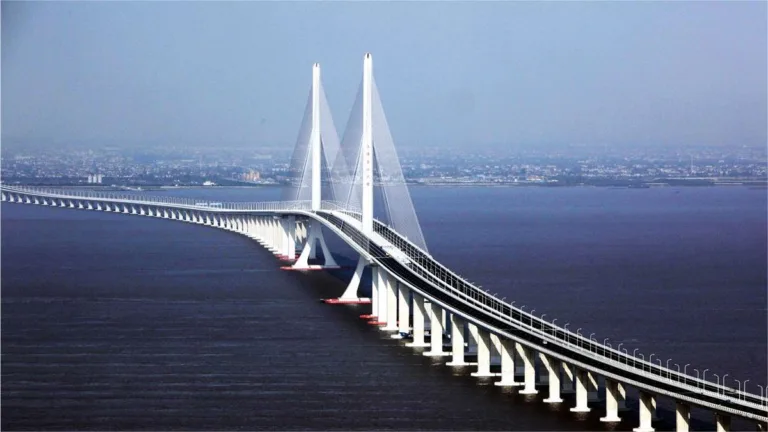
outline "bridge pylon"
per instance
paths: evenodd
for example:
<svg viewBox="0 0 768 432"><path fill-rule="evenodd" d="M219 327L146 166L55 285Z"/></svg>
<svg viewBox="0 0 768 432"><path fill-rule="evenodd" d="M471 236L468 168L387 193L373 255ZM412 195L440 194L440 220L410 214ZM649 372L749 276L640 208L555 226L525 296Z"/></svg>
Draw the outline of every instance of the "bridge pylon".
<svg viewBox="0 0 768 432"><path fill-rule="evenodd" d="M333 199L333 191L330 179L330 168L328 162L335 160L339 147L339 141L321 81L320 64L313 64L312 87L289 170L289 186L284 189L283 200L309 201L311 211L321 211L323 198ZM297 270L339 268L325 241L321 226L318 222L309 221L307 236L299 258L291 268ZM318 247L322 250L324 262L322 265L311 265L308 260L316 258Z"/></svg>
<svg viewBox="0 0 768 432"><path fill-rule="evenodd" d="M365 53L363 60L363 73L361 85L349 119L333 169L336 199L349 209L358 209L362 233L370 237L375 235L377 223L385 224L426 252L427 248L402 170L373 74L373 61L371 53ZM358 298L358 290L363 271L369 259L361 255L354 275L340 299L351 300ZM374 286L371 294L387 292ZM384 301L383 294L381 299L371 299Z"/></svg>

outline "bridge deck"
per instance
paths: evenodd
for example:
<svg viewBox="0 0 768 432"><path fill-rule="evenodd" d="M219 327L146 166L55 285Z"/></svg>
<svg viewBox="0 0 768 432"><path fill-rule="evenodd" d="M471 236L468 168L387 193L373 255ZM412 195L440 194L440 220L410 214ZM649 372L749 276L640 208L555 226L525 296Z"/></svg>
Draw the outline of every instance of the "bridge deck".
<svg viewBox="0 0 768 432"><path fill-rule="evenodd" d="M233 215L274 214L294 214L316 219L330 228L359 251L366 254L398 279L438 304L489 331L509 338L573 365L633 386L717 411L768 422L768 401L765 397L727 387L666 368L614 349L550 323L514 307L466 281L389 227L374 220L374 232L369 236L362 234L359 211L348 210L334 202L323 202L322 211L312 212L307 202L235 203L222 203L216 206L200 204L199 200L121 195L116 197L101 193L95 194L84 191L69 192L12 187L1 185L2 200L39 198L107 203L129 206L148 206L174 210Z"/></svg>

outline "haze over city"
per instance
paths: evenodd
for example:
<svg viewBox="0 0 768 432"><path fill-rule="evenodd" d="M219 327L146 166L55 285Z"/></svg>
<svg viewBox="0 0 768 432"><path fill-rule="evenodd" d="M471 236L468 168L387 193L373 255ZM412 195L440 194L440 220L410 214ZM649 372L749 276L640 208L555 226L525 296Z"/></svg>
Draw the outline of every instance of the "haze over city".
<svg viewBox="0 0 768 432"><path fill-rule="evenodd" d="M572 145L601 148L683 147L687 146L764 147L766 143L766 2L579 2L571 3L491 2L419 3L198 2L2 2L2 138L4 147L39 148L70 146L162 147L293 148L309 87L310 67L315 61L323 65L323 79L338 131L343 131L360 82L362 53L374 53L375 76L398 147L497 147L538 150Z"/></svg>

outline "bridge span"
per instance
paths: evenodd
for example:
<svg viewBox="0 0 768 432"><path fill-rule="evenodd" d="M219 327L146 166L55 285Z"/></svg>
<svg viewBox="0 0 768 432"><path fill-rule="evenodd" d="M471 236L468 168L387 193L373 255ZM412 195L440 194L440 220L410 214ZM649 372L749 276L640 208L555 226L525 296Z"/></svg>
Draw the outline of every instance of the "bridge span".
<svg viewBox="0 0 768 432"><path fill-rule="evenodd" d="M360 211L347 209L337 202L323 201L319 211L311 210L310 202L211 203L185 198L151 197L100 192L3 186L0 195L3 202L118 213L160 218L230 230L254 239L282 259L295 260L297 250L306 250L307 233L313 225L320 224L354 248L373 269L372 316L385 331L412 339L409 346L428 348L424 355L451 356L451 366L465 366L466 343L476 347L478 358L474 376L499 376L498 386L521 386L521 394L535 394L542 383L548 388L547 403L561 403L561 392L576 392L576 405L571 411L589 412L588 395L597 390L599 376L605 383L605 421L618 421L627 385L640 389L640 430L650 430L657 397L664 396L677 400L678 430L685 430L691 405L714 410L720 430L727 430L731 415L756 420L762 427L768 420L768 399L764 396L702 379L645 359L558 326L504 302L460 277L384 223L374 220L374 235L363 235ZM502 361L500 373L491 373L491 355L498 352ZM325 264L307 267L302 270L336 267L324 250ZM432 332L426 336L427 321ZM444 343L444 336L450 343L448 350ZM543 374L539 373L538 362L543 367ZM517 381L520 371L524 379Z"/></svg>
<svg viewBox="0 0 768 432"><path fill-rule="evenodd" d="M758 430L765 430L768 423L768 389L755 384L758 394L747 390L747 382L702 376L690 374L683 368L635 353L554 324L512 305L477 287L435 260L427 251L420 230L414 232L409 214L389 214L389 221L373 216L373 183L382 184L389 180L374 177L374 167L383 162L367 155L387 152L374 145L373 119L378 95L372 88L371 57L366 55L364 68L361 135L355 141L358 153L344 162L344 145L330 158L322 143L333 141L319 131L319 67L315 65L311 117L312 125L304 151L294 158L302 168L292 198L283 201L250 203L214 203L194 199L121 194L81 190L0 185L1 202L118 213L166 219L230 230L256 240L281 259L294 262L289 268L304 271L338 267L323 237L323 231L337 235L360 255L358 266L339 302L371 302L371 321L394 338L407 338L409 346L425 350L424 355L449 357L448 366L466 366L467 347L476 349L477 359L473 376L499 378L495 385L517 387L520 394L537 394L542 386L547 393L544 403L563 403L562 393L575 393L574 412L587 412L601 383L605 388L603 422L619 422L629 386L639 391L639 415L637 432L652 432L657 398L665 397L676 401L676 431L689 431L692 405L713 411L717 430L729 430L732 415L754 421ZM342 168L342 185L331 194L342 199L322 200L322 160L340 160L355 169ZM362 271L368 266L372 271L371 298L362 300L358 294ZM402 197L402 189L392 189L390 197L399 196L398 206L410 206L410 196ZM491 358L494 353L501 357L501 372L491 372ZM379 165L378 172L394 172ZM305 179L309 196L303 193Z"/></svg>

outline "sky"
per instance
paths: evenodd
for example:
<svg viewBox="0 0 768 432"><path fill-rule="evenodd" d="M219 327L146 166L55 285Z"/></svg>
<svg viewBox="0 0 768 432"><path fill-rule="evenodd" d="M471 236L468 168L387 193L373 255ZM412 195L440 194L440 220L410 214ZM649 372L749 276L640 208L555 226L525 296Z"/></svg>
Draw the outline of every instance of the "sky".
<svg viewBox="0 0 768 432"><path fill-rule="evenodd" d="M765 146L767 142L767 2L760 2L408 2L12 2L2 1L2 139L4 144L148 146L293 147L311 84L311 65L321 63L324 85L338 131L343 132L360 84L364 52L372 52L376 80L395 143L400 147L444 147L498 146L535 150L568 145L609 147L678 146Z"/></svg>

